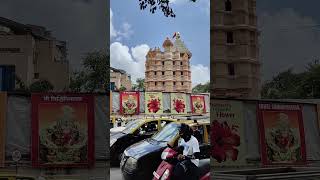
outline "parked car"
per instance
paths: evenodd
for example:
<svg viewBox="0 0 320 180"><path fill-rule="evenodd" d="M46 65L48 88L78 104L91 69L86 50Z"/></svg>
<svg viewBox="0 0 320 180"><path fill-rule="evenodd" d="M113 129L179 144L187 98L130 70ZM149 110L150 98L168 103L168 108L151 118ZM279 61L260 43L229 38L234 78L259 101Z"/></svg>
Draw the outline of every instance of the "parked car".
<svg viewBox="0 0 320 180"><path fill-rule="evenodd" d="M133 145L127 148L124 152L121 160L120 167L122 174L123 178L127 180L129 179L133 180L140 179L152 179L153 173L161 162L161 154L166 147L168 142L173 142L173 144L177 144L180 138L178 133L182 122L189 125L192 129L197 129L194 134L199 134L195 137L199 140L201 155L201 159L205 159L210 158L210 147L209 143L210 125L210 119L205 120L200 120L196 121L190 120L186 120L173 122L165 126L160 132L149 138Z"/></svg>
<svg viewBox="0 0 320 180"><path fill-rule="evenodd" d="M131 122L126 126L124 130L118 133L114 133L110 134L110 147L111 161L111 165L119 165L121 158L122 155L125 149L131 145L135 143L150 137L159 131L167 124L176 121L176 119L168 118L141 118L143 119L138 119Z"/></svg>

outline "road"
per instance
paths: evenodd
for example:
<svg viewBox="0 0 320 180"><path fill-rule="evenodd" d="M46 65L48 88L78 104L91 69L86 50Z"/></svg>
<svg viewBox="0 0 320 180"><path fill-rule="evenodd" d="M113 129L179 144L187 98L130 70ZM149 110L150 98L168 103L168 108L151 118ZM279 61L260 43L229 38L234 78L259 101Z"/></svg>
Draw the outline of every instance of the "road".
<svg viewBox="0 0 320 180"><path fill-rule="evenodd" d="M110 180L122 180L121 173L121 171L119 167L110 167Z"/></svg>

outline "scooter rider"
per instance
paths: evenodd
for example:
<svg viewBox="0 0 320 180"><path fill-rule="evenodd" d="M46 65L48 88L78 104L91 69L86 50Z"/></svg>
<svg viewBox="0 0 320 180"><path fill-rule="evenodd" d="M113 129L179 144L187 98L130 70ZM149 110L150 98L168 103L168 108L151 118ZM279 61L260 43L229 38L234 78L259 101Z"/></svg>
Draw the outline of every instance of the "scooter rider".
<svg viewBox="0 0 320 180"><path fill-rule="evenodd" d="M199 144L198 140L191 134L193 134L193 130L187 125L183 123L179 131L180 139L178 145L178 149L182 150L183 148L183 152L179 152L178 159L180 162L175 166L173 174L173 178L176 180L178 179L189 180L199 180L199 174L198 170L200 153Z"/></svg>

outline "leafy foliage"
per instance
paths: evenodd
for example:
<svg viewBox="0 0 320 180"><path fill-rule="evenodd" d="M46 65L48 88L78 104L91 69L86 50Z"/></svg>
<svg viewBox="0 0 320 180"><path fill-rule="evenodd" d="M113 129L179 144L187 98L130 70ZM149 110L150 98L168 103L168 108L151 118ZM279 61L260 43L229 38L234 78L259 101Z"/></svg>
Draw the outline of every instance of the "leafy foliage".
<svg viewBox="0 0 320 180"><path fill-rule="evenodd" d="M320 98L320 65L318 61L313 62L308 64L306 70L300 73L295 73L290 69L280 73L276 76L270 81L266 82L262 87L261 94L262 98L273 99L296 99L305 98L303 99L310 98Z"/></svg>
<svg viewBox="0 0 320 180"><path fill-rule="evenodd" d="M149 10L153 15L157 9L159 9L163 12L164 16L169 17L176 17L176 16L169 4L170 0L139 0L140 9L143 10L145 10L149 5ZM196 2L198 0L189 0L192 2Z"/></svg>
<svg viewBox="0 0 320 180"><path fill-rule="evenodd" d="M203 84L199 84L195 86L192 90L193 93L209 93L210 91L210 82L206 82L208 83L201 85Z"/></svg>
<svg viewBox="0 0 320 180"><path fill-rule="evenodd" d="M125 91L126 90L126 86L125 88L122 84L121 87L120 86L119 91Z"/></svg>
<svg viewBox="0 0 320 180"><path fill-rule="evenodd" d="M136 82L132 87L133 90L138 91L145 91L145 84L144 86L145 79L139 78L136 80Z"/></svg>
<svg viewBox="0 0 320 180"><path fill-rule="evenodd" d="M30 85L29 90L31 92L48 92L53 90L54 88L54 86L47 80L39 80L35 82Z"/></svg>
<svg viewBox="0 0 320 180"><path fill-rule="evenodd" d="M76 92L106 92L109 87L109 80L110 76L109 69L109 53L107 53L103 51L95 51L88 53L83 60L83 64L84 69L81 71L73 73L73 75L71 78L70 87L71 91Z"/></svg>

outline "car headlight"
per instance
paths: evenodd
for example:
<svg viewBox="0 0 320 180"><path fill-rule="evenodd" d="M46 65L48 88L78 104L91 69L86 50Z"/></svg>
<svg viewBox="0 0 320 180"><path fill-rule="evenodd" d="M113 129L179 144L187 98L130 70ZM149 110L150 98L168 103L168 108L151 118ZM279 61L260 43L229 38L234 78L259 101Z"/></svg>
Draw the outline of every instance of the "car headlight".
<svg viewBox="0 0 320 180"><path fill-rule="evenodd" d="M110 139L110 147L114 145L113 144L118 140L116 139Z"/></svg>
<svg viewBox="0 0 320 180"><path fill-rule="evenodd" d="M133 170L137 168L137 160L131 157L130 156L126 162L125 167L125 168L129 170Z"/></svg>
<svg viewBox="0 0 320 180"><path fill-rule="evenodd" d="M160 180L167 180L170 174L169 169L166 169L162 176Z"/></svg>

